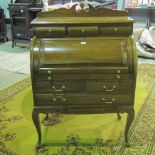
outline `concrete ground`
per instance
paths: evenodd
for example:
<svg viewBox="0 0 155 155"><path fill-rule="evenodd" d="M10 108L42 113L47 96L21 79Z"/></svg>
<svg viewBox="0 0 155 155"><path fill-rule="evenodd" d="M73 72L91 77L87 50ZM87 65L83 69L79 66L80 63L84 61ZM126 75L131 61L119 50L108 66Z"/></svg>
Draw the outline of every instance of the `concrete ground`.
<svg viewBox="0 0 155 155"><path fill-rule="evenodd" d="M4 44L0 44L0 90L5 88L23 79L29 75L30 74L29 69L29 49L25 48L18 47L12 48L11 43L12 42L8 42Z"/></svg>

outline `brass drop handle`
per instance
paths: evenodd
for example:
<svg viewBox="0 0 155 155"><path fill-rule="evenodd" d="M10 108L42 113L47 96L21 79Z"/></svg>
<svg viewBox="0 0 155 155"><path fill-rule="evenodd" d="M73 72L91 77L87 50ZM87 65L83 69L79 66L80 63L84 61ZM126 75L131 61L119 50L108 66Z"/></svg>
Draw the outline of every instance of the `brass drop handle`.
<svg viewBox="0 0 155 155"><path fill-rule="evenodd" d="M53 71L49 70L47 72L49 75L53 73L51 72Z"/></svg>
<svg viewBox="0 0 155 155"><path fill-rule="evenodd" d="M116 76L117 81L118 79L119 81L121 77L118 73Z"/></svg>
<svg viewBox="0 0 155 155"><path fill-rule="evenodd" d="M115 97L114 99L113 97L111 101L106 101L105 97L104 99L103 97L102 100L105 104L111 104L115 101Z"/></svg>
<svg viewBox="0 0 155 155"><path fill-rule="evenodd" d="M53 102L54 102L58 101L56 100L60 98L62 101L63 102L67 101L66 100L62 95L59 95L53 98Z"/></svg>
<svg viewBox="0 0 155 155"><path fill-rule="evenodd" d="M49 76L48 79L50 82L52 79L52 77Z"/></svg>
<svg viewBox="0 0 155 155"><path fill-rule="evenodd" d="M51 88L56 92L62 92L66 87L64 84L60 89L56 89L56 87L54 86Z"/></svg>
<svg viewBox="0 0 155 155"><path fill-rule="evenodd" d="M116 89L116 85L112 85L114 86L110 89L106 89L108 88L104 85L105 86L102 86L106 92L111 92L115 90Z"/></svg>
<svg viewBox="0 0 155 155"><path fill-rule="evenodd" d="M118 29L117 27L112 28L115 30L113 31L116 31L117 33Z"/></svg>
<svg viewBox="0 0 155 155"><path fill-rule="evenodd" d="M51 33L51 29L48 29L48 32Z"/></svg>
<svg viewBox="0 0 155 155"><path fill-rule="evenodd" d="M82 33L86 32L85 31L83 27L82 29Z"/></svg>

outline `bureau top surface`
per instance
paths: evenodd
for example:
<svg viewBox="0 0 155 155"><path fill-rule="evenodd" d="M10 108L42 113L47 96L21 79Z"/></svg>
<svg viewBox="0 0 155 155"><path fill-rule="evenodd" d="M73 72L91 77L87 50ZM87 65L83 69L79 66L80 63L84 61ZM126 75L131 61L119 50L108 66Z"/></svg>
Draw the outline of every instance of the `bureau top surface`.
<svg viewBox="0 0 155 155"><path fill-rule="evenodd" d="M39 17L41 18L36 18L32 23L33 25L38 24L46 24L44 25L49 24L96 24L113 23L127 23L132 22L132 19L128 17L117 17L113 18L109 17L82 17L83 18L79 17L74 18L72 17L55 17L51 18L45 17Z"/></svg>

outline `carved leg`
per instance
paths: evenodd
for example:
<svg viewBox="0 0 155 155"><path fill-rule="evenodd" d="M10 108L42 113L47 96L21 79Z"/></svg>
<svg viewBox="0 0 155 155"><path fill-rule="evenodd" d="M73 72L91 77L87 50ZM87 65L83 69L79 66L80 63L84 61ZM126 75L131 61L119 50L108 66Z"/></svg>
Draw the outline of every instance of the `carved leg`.
<svg viewBox="0 0 155 155"><path fill-rule="evenodd" d="M38 135L38 144L37 142L36 149L42 148L41 147L41 131L39 119L39 112L37 110L33 109L32 116L33 122L36 128Z"/></svg>
<svg viewBox="0 0 155 155"><path fill-rule="evenodd" d="M15 40L13 38L12 43L12 48L16 47L15 46Z"/></svg>
<svg viewBox="0 0 155 155"><path fill-rule="evenodd" d="M125 141L128 148L129 146L128 137L128 133L132 123L134 119L135 113L134 109L133 108L129 110L126 123L125 132Z"/></svg>
<svg viewBox="0 0 155 155"><path fill-rule="evenodd" d="M44 125L47 126L48 124L49 119L49 115L48 112L45 116L44 121Z"/></svg>
<svg viewBox="0 0 155 155"><path fill-rule="evenodd" d="M118 120L122 119L121 118L121 117L120 113L117 113Z"/></svg>

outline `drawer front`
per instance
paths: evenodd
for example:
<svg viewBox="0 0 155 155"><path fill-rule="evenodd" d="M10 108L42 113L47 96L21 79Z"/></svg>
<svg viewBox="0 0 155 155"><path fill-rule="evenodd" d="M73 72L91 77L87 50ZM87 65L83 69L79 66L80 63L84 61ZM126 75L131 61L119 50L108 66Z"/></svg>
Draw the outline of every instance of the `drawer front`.
<svg viewBox="0 0 155 155"><path fill-rule="evenodd" d="M68 27L68 35L71 36L88 36L97 35L98 33L98 26L84 26L80 27Z"/></svg>
<svg viewBox="0 0 155 155"><path fill-rule="evenodd" d="M14 28L14 33L17 34L25 35L29 36L33 36L34 34L33 29L29 29L22 27L24 28Z"/></svg>
<svg viewBox="0 0 155 155"><path fill-rule="evenodd" d="M12 14L13 15L19 16L17 15L21 16L25 15L26 7L24 6L10 6L10 10Z"/></svg>
<svg viewBox="0 0 155 155"><path fill-rule="evenodd" d="M34 33L33 35L33 30L32 29L20 28L14 28L14 34L15 38L22 39L27 39L25 38L30 39L32 36L33 38ZM25 23L21 23L23 24ZM25 26L26 25L24 25L24 26Z"/></svg>
<svg viewBox="0 0 155 155"><path fill-rule="evenodd" d="M38 94L34 96L36 96L37 104L42 105L74 105L78 106L82 105L99 106L125 106L133 104L132 102L132 98L133 98L131 94L117 94L113 95L109 94L105 95L93 94L54 94Z"/></svg>
<svg viewBox="0 0 155 155"><path fill-rule="evenodd" d="M81 92L82 88L82 86L80 82L40 82L40 83L38 82L36 83L35 84L35 92L38 93L56 93L71 92Z"/></svg>
<svg viewBox="0 0 155 155"><path fill-rule="evenodd" d="M133 82L127 81L129 82L86 82L86 91L89 92L101 92L112 93L116 93L120 92L123 93L132 92L134 87L134 82L132 81Z"/></svg>
<svg viewBox="0 0 155 155"><path fill-rule="evenodd" d="M134 79L134 75L130 74L121 74L123 75L117 74L54 74L50 75L46 74L35 74L35 77L36 81L40 82L43 81L59 81L74 80L72 81L79 80L83 80L83 81L87 80L91 80L98 81L96 80L105 81L132 81Z"/></svg>
<svg viewBox="0 0 155 155"><path fill-rule="evenodd" d="M38 53L39 68L44 68L51 67L55 65L59 68L60 65L69 66L74 69L73 65L81 65L90 66L99 65L106 66L110 68L118 66L117 67L119 68L128 66L128 61L127 59L128 53L127 38L123 37L112 38L110 37L75 37L71 38L67 37L69 38L41 39L40 42L40 49Z"/></svg>
<svg viewBox="0 0 155 155"><path fill-rule="evenodd" d="M132 26L103 26L101 27L100 28L100 34L103 35L112 35L115 36L113 35L122 36L127 36L132 34Z"/></svg>
<svg viewBox="0 0 155 155"><path fill-rule="evenodd" d="M69 27L65 29L65 26L59 27L37 27L35 28L35 32L36 36L41 37L51 38L52 37L59 37L72 36L70 37L79 36L87 36L104 35L114 35L123 36L127 36L132 34L132 26L128 25L124 26L118 26L108 25L110 26L104 25L106 26L99 26L101 27L95 26L69 26ZM23 10L21 9L20 8L20 12L23 13ZM16 13L19 12L19 11L15 10Z"/></svg>
<svg viewBox="0 0 155 155"><path fill-rule="evenodd" d="M65 27L39 27L35 28L35 33L37 37L44 37L48 38L55 37L64 37L65 35Z"/></svg>
<svg viewBox="0 0 155 155"><path fill-rule="evenodd" d="M52 67L54 68L40 68L39 70L35 70L35 73L38 74L79 74L77 73L84 74L95 74L93 73L98 74L128 74L128 66L124 67L107 67L100 65L94 65L93 63L93 66L87 66L87 65L85 66L77 65L65 67L65 65L61 65L58 67L54 67L54 64Z"/></svg>

